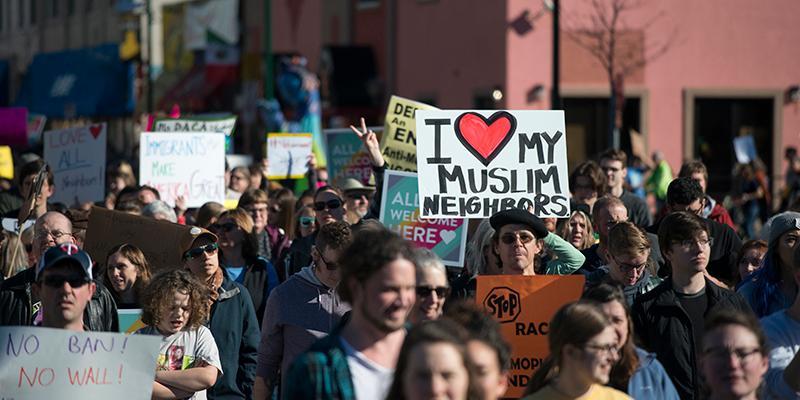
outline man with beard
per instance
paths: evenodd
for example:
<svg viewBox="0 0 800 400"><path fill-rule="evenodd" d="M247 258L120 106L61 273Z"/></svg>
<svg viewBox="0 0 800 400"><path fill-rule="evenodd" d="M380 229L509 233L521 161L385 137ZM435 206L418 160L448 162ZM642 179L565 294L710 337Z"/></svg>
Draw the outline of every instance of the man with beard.
<svg viewBox="0 0 800 400"><path fill-rule="evenodd" d="M385 398L392 381L395 367L401 347L406 335L404 326L415 301L415 257L411 245L395 234L385 229L376 230L370 229L356 233L352 244L346 248L340 259L347 261L341 265L341 280L338 288L341 299L353 305L349 321L343 326L337 327L329 336L318 341L305 353L299 356L289 369L283 398L294 399L328 398L349 399L374 399Z"/></svg>

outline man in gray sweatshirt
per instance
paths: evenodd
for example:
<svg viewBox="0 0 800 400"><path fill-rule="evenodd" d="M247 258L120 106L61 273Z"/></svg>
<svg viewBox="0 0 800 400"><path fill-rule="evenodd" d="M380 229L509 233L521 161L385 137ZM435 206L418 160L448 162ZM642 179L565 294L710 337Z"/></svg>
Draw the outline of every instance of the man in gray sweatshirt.
<svg viewBox="0 0 800 400"><path fill-rule="evenodd" d="M262 324L261 340L258 350L258 360L254 392L254 399L269 399L278 383L279 376L284 377L294 359L309 348L316 340L329 334L338 324L343 315L350 310L350 305L341 301L335 289L341 277L338 264L341 251L353 240L349 225L344 222L335 222L321 226L316 239L316 243L312 250L312 264L306 267L273 290L267 302Z"/></svg>

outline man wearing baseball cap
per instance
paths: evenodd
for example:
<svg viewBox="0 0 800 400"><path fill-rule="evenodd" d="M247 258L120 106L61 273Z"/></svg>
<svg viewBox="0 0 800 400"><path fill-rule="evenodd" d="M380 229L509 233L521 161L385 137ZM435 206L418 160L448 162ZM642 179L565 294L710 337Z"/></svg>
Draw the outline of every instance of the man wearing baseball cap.
<svg viewBox="0 0 800 400"><path fill-rule="evenodd" d="M83 312L96 290L96 286L92 279L92 263L88 254L70 242L49 248L42 256L36 268L36 281L33 287L41 299L41 326L76 331L84 331Z"/></svg>
<svg viewBox="0 0 800 400"><path fill-rule="evenodd" d="M224 373L207 393L208 399L245 399L251 397L255 378L257 359L257 350L260 340L260 331L252 300L244 287L230 279L220 266L217 236L206 229L188 226L179 243L181 253L185 268L207 285L210 290L210 311L208 324L218 348Z"/></svg>

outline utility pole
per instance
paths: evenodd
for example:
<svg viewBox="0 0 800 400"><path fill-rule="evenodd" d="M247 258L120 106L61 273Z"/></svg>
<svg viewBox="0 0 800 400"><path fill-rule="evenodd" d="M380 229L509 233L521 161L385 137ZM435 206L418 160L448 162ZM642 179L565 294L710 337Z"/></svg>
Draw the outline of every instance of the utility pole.
<svg viewBox="0 0 800 400"><path fill-rule="evenodd" d="M147 44L147 62L146 67L147 95L147 112L153 114L154 93L153 89L152 68L153 49L152 30L152 19L151 0L146 0L146 10Z"/></svg>
<svg viewBox="0 0 800 400"><path fill-rule="evenodd" d="M553 8L552 13L553 20L552 27L552 36L553 40L552 45L552 78L551 101L551 109L556 110L563 109L560 93L560 56L559 58L560 36L559 18L560 9L559 0L552 0L552 4Z"/></svg>

